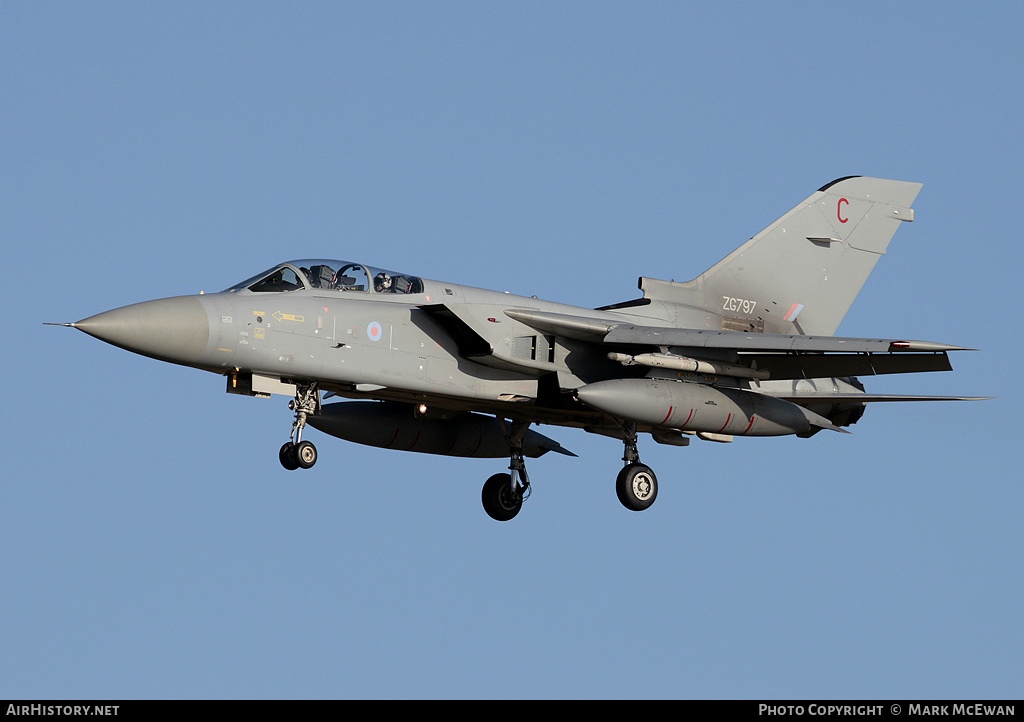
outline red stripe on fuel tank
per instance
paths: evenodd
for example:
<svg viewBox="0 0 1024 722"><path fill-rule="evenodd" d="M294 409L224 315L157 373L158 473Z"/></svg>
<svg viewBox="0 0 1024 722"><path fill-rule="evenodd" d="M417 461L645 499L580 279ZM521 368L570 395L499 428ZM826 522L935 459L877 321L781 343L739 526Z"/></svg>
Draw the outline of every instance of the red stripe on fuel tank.
<svg viewBox="0 0 1024 722"><path fill-rule="evenodd" d="M727 419L725 423L717 433L720 433L725 430L725 429L729 424L731 420L731 412L727 417Z"/></svg>
<svg viewBox="0 0 1024 722"><path fill-rule="evenodd" d="M673 412L674 406L670 405L669 410L666 416L663 420L659 425L663 425L668 421L671 416Z"/></svg>

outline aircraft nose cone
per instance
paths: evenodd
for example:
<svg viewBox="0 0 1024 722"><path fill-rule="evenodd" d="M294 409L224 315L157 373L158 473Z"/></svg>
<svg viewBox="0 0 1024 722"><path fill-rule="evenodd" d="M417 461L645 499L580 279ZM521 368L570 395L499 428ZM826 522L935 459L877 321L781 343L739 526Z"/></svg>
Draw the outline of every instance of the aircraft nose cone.
<svg viewBox="0 0 1024 722"><path fill-rule="evenodd" d="M70 325L88 334L118 347L153 358L176 363L193 364L201 360L205 352L210 334L208 314L202 303L196 297L184 296L143 302L115 309L89 317Z"/></svg>

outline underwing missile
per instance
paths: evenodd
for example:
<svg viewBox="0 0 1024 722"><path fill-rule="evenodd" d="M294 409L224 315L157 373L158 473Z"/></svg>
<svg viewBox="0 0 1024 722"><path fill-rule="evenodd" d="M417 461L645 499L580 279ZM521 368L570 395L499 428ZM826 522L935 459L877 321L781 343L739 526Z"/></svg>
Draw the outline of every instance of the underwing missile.
<svg viewBox="0 0 1024 722"><path fill-rule="evenodd" d="M617 361L625 365L641 365L658 368L663 368L714 375L732 376L742 378L769 379L768 371L754 369L750 367L715 361L706 361L672 354L646 353L634 355L613 352L606 354L610 360Z"/></svg>

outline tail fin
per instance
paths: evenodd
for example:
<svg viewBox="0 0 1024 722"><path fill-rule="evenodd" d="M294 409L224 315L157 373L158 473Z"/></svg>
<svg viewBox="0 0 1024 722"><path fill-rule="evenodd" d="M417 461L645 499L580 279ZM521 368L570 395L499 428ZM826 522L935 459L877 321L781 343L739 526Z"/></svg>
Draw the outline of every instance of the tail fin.
<svg viewBox="0 0 1024 722"><path fill-rule="evenodd" d="M922 186L918 183L853 176L830 182L695 280L682 284L641 279L646 297L688 303L699 298L706 309L723 316L723 328L731 328L730 322L771 332L832 336L902 221L913 221L912 204Z"/></svg>

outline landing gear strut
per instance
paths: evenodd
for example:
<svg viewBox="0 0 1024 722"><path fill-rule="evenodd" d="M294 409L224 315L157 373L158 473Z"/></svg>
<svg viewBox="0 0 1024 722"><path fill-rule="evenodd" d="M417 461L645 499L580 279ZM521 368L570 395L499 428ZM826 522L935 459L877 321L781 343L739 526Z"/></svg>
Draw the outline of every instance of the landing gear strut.
<svg viewBox="0 0 1024 722"><path fill-rule="evenodd" d="M289 408L295 411L295 419L292 425L291 439L280 448L279 459L284 468L290 470L311 468L317 461L317 451L312 442L302 440L301 436L306 423L307 416L319 413L321 408L319 390L316 383L297 385L295 397L289 404Z"/></svg>
<svg viewBox="0 0 1024 722"><path fill-rule="evenodd" d="M522 440L529 428L529 422L513 421L510 432L505 420L499 419L506 441L509 445L511 458L509 467L511 474L503 473L493 475L485 482L482 492L482 503L487 514L497 521L509 521L518 514L524 501L529 498L531 489L523 455Z"/></svg>
<svg viewBox="0 0 1024 722"><path fill-rule="evenodd" d="M650 507L656 499L658 490L657 479L652 469L640 462L637 444L636 424L623 424L621 427L626 437L624 442L625 448L623 460L625 465L618 475L616 482L616 492L621 503L628 509L634 511L641 511Z"/></svg>

